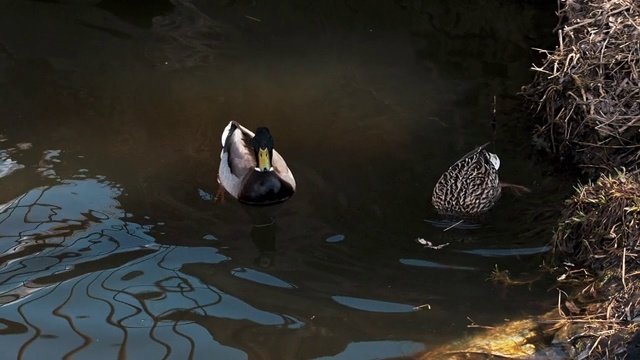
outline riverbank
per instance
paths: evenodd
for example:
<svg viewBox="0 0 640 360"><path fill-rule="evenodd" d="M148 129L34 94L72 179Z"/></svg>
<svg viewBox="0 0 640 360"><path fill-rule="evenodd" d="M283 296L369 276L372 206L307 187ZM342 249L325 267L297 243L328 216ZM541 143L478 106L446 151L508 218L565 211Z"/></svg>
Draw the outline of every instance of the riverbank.
<svg viewBox="0 0 640 360"><path fill-rule="evenodd" d="M594 181L586 185L578 185L575 194L568 200L555 232L549 263L558 279L560 292L557 315L564 320L559 329L567 334L565 350L573 358L607 359L638 356L635 335L638 329L640 286L637 276L640 272L637 250L640 246L639 214L640 206L640 50L640 4L633 0L601 0L597 1L568 1L559 12L558 44L554 52L544 51L546 58L541 66L534 66L535 80L521 92L529 105L537 125L533 135L533 146L572 166L577 167L582 175Z"/></svg>
<svg viewBox="0 0 640 360"><path fill-rule="evenodd" d="M534 65L535 80L521 91L527 102L536 126L533 136L534 147L567 164L577 166L583 174L595 179L601 172L610 172L623 167L629 170L639 169L640 148L640 6L635 0L601 0L597 1L568 1L558 13L560 23L557 28L558 42L555 51L540 50L546 58L541 65Z"/></svg>

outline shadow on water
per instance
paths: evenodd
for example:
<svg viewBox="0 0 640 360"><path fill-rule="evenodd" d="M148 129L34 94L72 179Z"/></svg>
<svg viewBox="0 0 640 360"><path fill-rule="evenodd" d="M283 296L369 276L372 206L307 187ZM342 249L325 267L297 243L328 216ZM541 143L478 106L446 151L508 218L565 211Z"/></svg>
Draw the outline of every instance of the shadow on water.
<svg viewBox="0 0 640 360"><path fill-rule="evenodd" d="M543 311L556 300L543 282L527 287L503 288L486 280L497 266L517 274L534 272L546 247L556 203L572 189L528 158L528 134L513 94L528 80L532 46L542 46L541 29L554 27L555 14L545 15L525 2L491 1L463 7L446 2L408 1L257 2L249 1L144 1L134 7L123 0L0 2L0 284L0 344L9 358L36 359L45 351L53 358L373 359L406 357L470 333L469 321L489 325ZM251 128L267 124L296 178L299 190L289 201L272 207L252 208L233 201L214 203L221 131L232 118ZM443 171L461 155L491 139L490 102L498 95L498 129L495 150L502 158L501 178L530 187L533 195L516 196L506 193L480 228L444 230L426 221L439 220L430 204L432 186ZM496 26L495 14L516 19ZM416 242L417 237L441 248L433 249Z"/></svg>

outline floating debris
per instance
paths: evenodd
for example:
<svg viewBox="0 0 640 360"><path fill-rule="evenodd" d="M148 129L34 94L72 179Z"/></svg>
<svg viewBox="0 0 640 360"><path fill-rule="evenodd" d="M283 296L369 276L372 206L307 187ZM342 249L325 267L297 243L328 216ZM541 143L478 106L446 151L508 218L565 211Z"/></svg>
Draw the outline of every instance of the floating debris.
<svg viewBox="0 0 640 360"><path fill-rule="evenodd" d="M16 147L20 150L27 150L32 148L33 146L33 144L32 143L24 142L22 143L20 143L16 144Z"/></svg>
<svg viewBox="0 0 640 360"><path fill-rule="evenodd" d="M431 242L426 240L423 238L417 238L415 241L421 245L425 248L428 248L438 250L443 248L449 245L449 243L439 244L441 245L435 245Z"/></svg>

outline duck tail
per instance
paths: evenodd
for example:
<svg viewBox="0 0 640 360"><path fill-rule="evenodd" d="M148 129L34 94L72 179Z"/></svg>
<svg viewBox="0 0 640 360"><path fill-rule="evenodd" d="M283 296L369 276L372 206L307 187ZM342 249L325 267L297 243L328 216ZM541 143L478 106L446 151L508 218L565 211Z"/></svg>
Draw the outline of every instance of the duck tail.
<svg viewBox="0 0 640 360"><path fill-rule="evenodd" d="M237 123L234 121L230 121L223 131L222 134L221 139L221 143L223 147L224 147L228 138L233 132L237 127Z"/></svg>

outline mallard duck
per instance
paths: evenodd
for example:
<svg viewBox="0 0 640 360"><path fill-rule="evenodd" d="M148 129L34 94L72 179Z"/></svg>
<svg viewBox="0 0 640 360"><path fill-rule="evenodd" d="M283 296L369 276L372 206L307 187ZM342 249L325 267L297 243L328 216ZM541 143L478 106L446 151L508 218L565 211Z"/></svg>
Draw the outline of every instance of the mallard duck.
<svg viewBox="0 0 640 360"><path fill-rule="evenodd" d="M434 188L432 196L432 202L438 213L445 215L464 216L473 216L481 214L489 210L501 196L501 185L498 175L500 161L497 155L484 150L488 143L477 148L464 156L451 166L439 179Z"/></svg>
<svg viewBox="0 0 640 360"><path fill-rule="evenodd" d="M296 182L284 159L274 148L274 140L268 128L264 127L257 127L255 134L235 121L230 121L223 131L221 139L223 148L220 155L221 159L218 174L218 183L235 198L244 203L254 205L266 205L278 203L286 200L292 196L296 189Z"/></svg>

